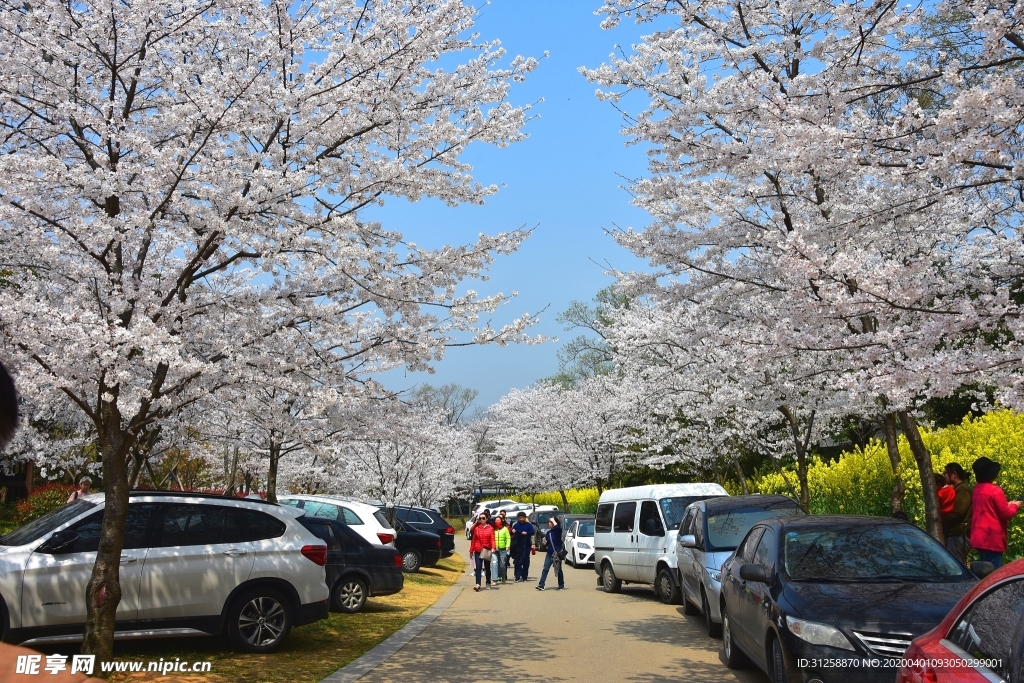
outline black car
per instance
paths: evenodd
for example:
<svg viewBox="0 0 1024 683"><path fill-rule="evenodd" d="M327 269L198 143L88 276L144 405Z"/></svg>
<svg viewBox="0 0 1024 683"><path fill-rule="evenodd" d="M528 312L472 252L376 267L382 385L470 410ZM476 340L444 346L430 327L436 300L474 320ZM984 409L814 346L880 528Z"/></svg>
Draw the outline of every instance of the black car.
<svg viewBox="0 0 1024 683"><path fill-rule="evenodd" d="M891 518L851 516L811 516L768 519L753 526L722 569L722 627L726 664L735 669L754 663L776 683L817 679L825 683L871 683L892 678L910 641L935 627L964 594L977 582L977 578L939 543L913 525Z"/></svg>
<svg viewBox="0 0 1024 683"><path fill-rule="evenodd" d="M394 543L402 558L403 568L405 572L417 572L421 566L432 567L438 563L442 556L442 543L440 537L434 533L419 530L408 524L397 519L392 523L397 533Z"/></svg>
<svg viewBox="0 0 1024 683"><path fill-rule="evenodd" d="M553 517L557 517L560 521L564 513L556 509L557 510L534 511L528 516L528 520L534 527L535 531L534 540L534 544L537 548L538 552L546 549L546 543L545 536L549 529L549 520Z"/></svg>
<svg viewBox="0 0 1024 683"><path fill-rule="evenodd" d="M447 558L455 553L455 528L438 512L428 508L398 505L390 511L383 506L379 507L390 520L389 512L393 512L395 521L401 522L420 531L424 531L436 534L441 538L442 558Z"/></svg>
<svg viewBox="0 0 1024 683"><path fill-rule="evenodd" d="M304 526L327 544L326 582L330 590L332 610L348 613L358 612L363 608L368 597L378 597L400 592L404 585L402 557L397 550L389 546L371 544L341 521L303 515L297 519Z"/></svg>

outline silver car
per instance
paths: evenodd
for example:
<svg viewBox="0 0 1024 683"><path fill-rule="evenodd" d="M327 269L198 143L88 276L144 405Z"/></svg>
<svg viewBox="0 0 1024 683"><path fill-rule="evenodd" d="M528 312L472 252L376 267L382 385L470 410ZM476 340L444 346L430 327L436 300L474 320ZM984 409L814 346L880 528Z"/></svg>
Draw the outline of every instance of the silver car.
<svg viewBox="0 0 1024 683"><path fill-rule="evenodd" d="M802 515L806 514L798 503L787 497L772 495L749 495L743 496L712 498L691 504L687 509L679 528L676 550L678 572L685 613L691 615L702 614L710 637L721 637L721 568L751 527L759 521L770 518Z"/></svg>

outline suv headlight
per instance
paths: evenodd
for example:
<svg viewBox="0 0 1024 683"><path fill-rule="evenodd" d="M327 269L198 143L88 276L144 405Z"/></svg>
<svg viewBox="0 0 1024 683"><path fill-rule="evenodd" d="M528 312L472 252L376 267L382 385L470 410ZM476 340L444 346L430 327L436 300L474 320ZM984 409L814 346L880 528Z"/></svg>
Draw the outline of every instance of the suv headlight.
<svg viewBox="0 0 1024 683"><path fill-rule="evenodd" d="M722 574L720 570L712 568L706 568L706 572L711 579L716 582L721 582L721 578Z"/></svg>
<svg viewBox="0 0 1024 683"><path fill-rule="evenodd" d="M820 645L849 650L855 649L845 635L838 629L832 626L787 616L786 621L791 632L799 638L811 644Z"/></svg>
<svg viewBox="0 0 1024 683"><path fill-rule="evenodd" d="M590 550L591 546L587 543L583 542L577 542L577 547L581 549Z"/></svg>

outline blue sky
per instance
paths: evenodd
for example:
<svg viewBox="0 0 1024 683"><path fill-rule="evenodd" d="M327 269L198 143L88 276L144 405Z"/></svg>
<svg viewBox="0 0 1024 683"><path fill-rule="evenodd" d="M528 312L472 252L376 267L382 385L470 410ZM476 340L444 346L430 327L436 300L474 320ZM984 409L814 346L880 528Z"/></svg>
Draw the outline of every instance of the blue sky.
<svg viewBox="0 0 1024 683"><path fill-rule="evenodd" d="M597 101L592 85L577 72L579 66L593 67L605 62L618 42L626 48L649 28L624 23L613 31L602 31L594 12L600 2L585 0L495 0L482 7L477 27L482 39L500 38L510 57L549 55L525 83L514 86L510 100L518 105L542 99L526 129L531 138L508 148L470 147L462 158L474 166L477 181L502 185L501 191L483 206L447 207L435 199L411 203L394 198L364 214L363 218L377 220L423 246L472 242L480 232L491 233L536 226L534 233L517 253L494 263L489 281L470 285L482 294L519 291L518 298L494 314L495 328L524 313L548 308L533 333L559 337L560 343L572 338L554 319L573 300L590 300L598 290L612 282L603 264L624 270L643 269L645 264L617 245L604 231L615 226L644 226L648 214L630 206L623 178L644 175L647 159L642 147L627 147L620 132L622 117L610 104ZM487 407L513 388L523 388L557 371L556 344L468 347L450 349L433 374L393 371L378 378L394 391L426 382L436 385L453 382L479 390L476 406Z"/></svg>

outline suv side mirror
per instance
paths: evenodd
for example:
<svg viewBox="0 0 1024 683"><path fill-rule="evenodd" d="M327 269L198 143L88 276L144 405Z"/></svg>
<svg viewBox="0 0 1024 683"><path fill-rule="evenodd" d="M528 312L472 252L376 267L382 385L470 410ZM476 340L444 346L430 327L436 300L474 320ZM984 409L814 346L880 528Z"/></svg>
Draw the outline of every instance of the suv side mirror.
<svg viewBox="0 0 1024 683"><path fill-rule="evenodd" d="M976 561L971 563L970 569L980 580L995 572L995 567L992 563L984 561Z"/></svg>
<svg viewBox="0 0 1024 683"><path fill-rule="evenodd" d="M681 547L690 548L696 548L697 546L695 536L696 535L690 534L679 536L677 542Z"/></svg>
<svg viewBox="0 0 1024 683"><path fill-rule="evenodd" d="M37 548L37 552L52 554L57 554L68 553L72 551L79 538L78 534L70 530L62 530L56 532L46 541Z"/></svg>
<svg viewBox="0 0 1024 683"><path fill-rule="evenodd" d="M757 564L744 564L739 568L740 578L746 581L751 581L763 583L768 583L768 578L766 569L763 565Z"/></svg>

